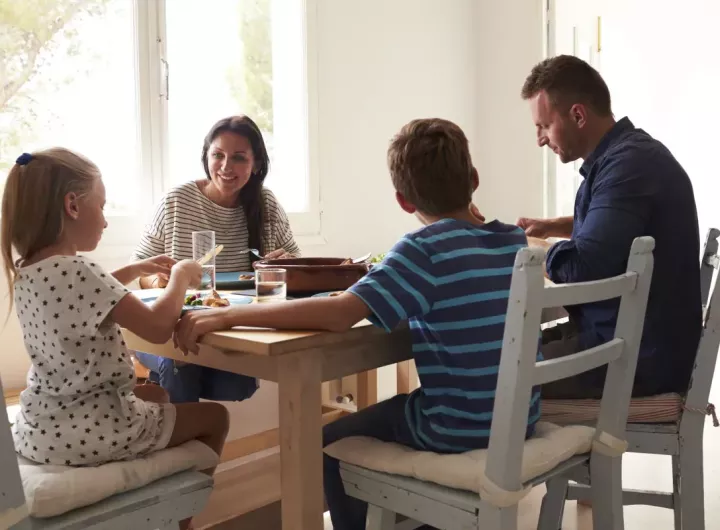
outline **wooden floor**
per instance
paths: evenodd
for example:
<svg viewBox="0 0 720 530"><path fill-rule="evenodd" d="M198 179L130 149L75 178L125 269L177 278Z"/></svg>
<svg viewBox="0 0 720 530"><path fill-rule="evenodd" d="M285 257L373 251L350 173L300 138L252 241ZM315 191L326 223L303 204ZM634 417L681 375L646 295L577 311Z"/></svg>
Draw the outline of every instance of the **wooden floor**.
<svg viewBox="0 0 720 530"><path fill-rule="evenodd" d="M219 530L247 529L280 530L279 477L280 466L278 453L220 472L216 476L216 487L205 510L196 520L196 529ZM624 482L628 487L669 489L671 485L671 469L669 457L631 454L625 457ZM720 459L712 458L720 455L720 430L707 427L706 432L706 510L707 530L720 530L720 520L716 516L715 507L720 499L720 489L714 479L720 472ZM668 510L643 506L624 507L626 530L673 530L672 512ZM530 530L536 528L544 487L537 487L520 503L519 530ZM592 509L577 506L576 502L567 502L562 530L592 530ZM326 521L326 530L332 530L330 523Z"/></svg>
<svg viewBox="0 0 720 530"><path fill-rule="evenodd" d="M20 404L19 403L19 397L22 390L18 389L16 390L5 390L3 394L7 408L8 407Z"/></svg>
<svg viewBox="0 0 720 530"><path fill-rule="evenodd" d="M216 485L205 510L194 521L194 527L199 530L223 530L244 529L281 530L280 501L280 463L278 453L216 473ZM543 487L538 487L521 503L519 517L521 530L536 528L541 499L545 491ZM592 530L591 511L586 508L577 509L576 503L570 501L567 505L563 529L572 530ZM332 529L328 519L326 521L326 530Z"/></svg>
<svg viewBox="0 0 720 530"><path fill-rule="evenodd" d="M194 521L194 528L199 529L227 530L235 528L259 529L268 530L280 529L280 463L279 452L268 456L247 462L225 470L219 469L215 476L215 487L206 508Z"/></svg>

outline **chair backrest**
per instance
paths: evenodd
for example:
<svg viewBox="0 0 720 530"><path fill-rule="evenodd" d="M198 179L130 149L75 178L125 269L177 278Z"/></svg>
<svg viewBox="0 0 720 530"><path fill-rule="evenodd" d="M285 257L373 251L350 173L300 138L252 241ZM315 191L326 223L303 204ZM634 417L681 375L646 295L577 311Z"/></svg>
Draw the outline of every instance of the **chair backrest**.
<svg viewBox="0 0 720 530"><path fill-rule="evenodd" d="M19 530L28 523L25 499L15 450L10 427L6 415L6 407L1 380L0 382L0 505L0 528L11 528Z"/></svg>
<svg viewBox="0 0 720 530"><path fill-rule="evenodd" d="M708 231L702 253L700 266L701 296L703 307L703 326L685 402L686 408L704 410L707 406L718 353L720 346L720 310L718 306L720 302L720 293L718 275L720 268L720 257L718 253L720 230L712 228Z"/></svg>
<svg viewBox="0 0 720 530"><path fill-rule="evenodd" d="M631 247L626 273L615 277L597 281L544 287L544 251L527 248L520 250L516 257L510 292L490 437L488 460L486 478L505 491L517 491L521 489L520 475L530 400L533 386L572 376L604 365L608 367L596 437L605 434L621 439L624 435L653 267L654 240L649 237L636 238ZM558 359L536 362L539 339L542 309L547 308L596 302L620 297L621 301L614 338L605 344Z"/></svg>

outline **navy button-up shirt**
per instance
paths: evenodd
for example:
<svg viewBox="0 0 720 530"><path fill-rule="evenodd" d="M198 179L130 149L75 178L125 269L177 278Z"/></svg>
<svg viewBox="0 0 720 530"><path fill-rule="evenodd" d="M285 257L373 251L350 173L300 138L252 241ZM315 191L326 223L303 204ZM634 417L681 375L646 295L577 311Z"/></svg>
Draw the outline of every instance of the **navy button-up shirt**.
<svg viewBox="0 0 720 530"><path fill-rule="evenodd" d="M556 284L603 279L623 273L626 269L630 247L635 237L652 236L655 240L654 267L635 383L635 396L686 390L701 331L701 315L698 220L692 185L685 171L663 144L632 124L628 118L622 118L605 136L579 170L584 179L578 190L575 203L572 239L558 243L550 249L547 259L547 274ZM582 345L590 348L613 338L619 304L619 299L604 302L566 308L580 332Z"/></svg>

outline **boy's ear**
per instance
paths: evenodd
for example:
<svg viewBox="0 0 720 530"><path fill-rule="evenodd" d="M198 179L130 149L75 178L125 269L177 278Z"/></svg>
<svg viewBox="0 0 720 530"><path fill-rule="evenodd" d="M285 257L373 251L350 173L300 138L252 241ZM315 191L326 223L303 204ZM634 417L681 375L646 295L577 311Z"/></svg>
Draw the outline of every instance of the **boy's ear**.
<svg viewBox="0 0 720 530"><path fill-rule="evenodd" d="M473 191L477 190L479 186L479 175L477 169L473 166L471 175L473 187Z"/></svg>
<svg viewBox="0 0 720 530"><path fill-rule="evenodd" d="M66 194L64 198L64 209L67 216L74 220L77 220L79 216L79 212L78 197L75 193L71 192Z"/></svg>
<svg viewBox="0 0 720 530"><path fill-rule="evenodd" d="M396 192L396 199L400 207L407 213L412 214L416 213L417 209L415 206L408 202L404 196L400 192Z"/></svg>

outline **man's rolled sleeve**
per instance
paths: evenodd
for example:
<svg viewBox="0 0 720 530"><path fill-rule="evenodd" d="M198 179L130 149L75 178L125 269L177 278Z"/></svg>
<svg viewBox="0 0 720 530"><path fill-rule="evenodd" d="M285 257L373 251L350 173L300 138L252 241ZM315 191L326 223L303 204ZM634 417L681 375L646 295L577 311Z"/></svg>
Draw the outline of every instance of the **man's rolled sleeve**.
<svg viewBox="0 0 720 530"><path fill-rule="evenodd" d="M626 266L630 248L634 239L646 234L653 185L649 176L644 176L642 170L620 158L610 161L602 171L606 176L599 182L593 183L589 208L581 226L570 240L557 243L548 252L546 263L548 278L557 283L572 283L602 279L621 274Z"/></svg>

